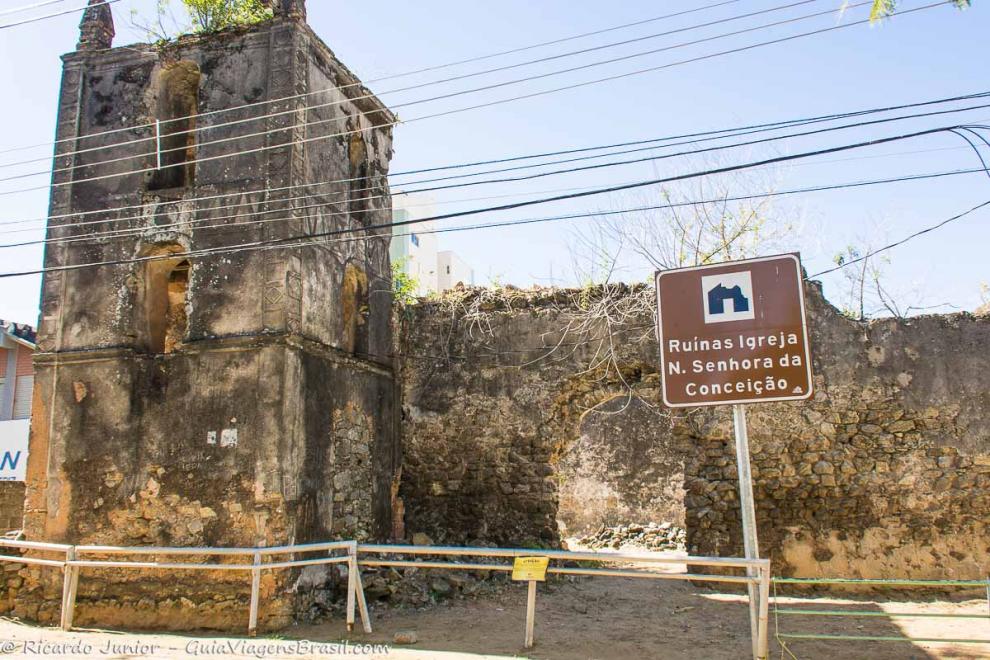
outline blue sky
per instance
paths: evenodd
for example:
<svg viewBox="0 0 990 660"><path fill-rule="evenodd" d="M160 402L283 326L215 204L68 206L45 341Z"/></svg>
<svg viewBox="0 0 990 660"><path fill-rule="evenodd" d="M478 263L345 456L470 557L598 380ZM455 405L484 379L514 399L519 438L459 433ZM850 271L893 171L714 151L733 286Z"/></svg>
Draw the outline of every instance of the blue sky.
<svg viewBox="0 0 990 660"><path fill-rule="evenodd" d="M396 127L394 171L642 139L926 100L990 90L986 73L988 25L983 1L964 13L943 6L896 18L879 27L859 26L581 88ZM356 3L309 0L310 23L346 65L366 80L636 21L707 4L698 0L602 2L586 0L504 1L497 3L439 1ZM990 177L971 175L792 197L773 206L777 220L793 227L773 250L800 250L809 273L828 268L835 253L847 245L881 245L990 199ZM840 0L819 0L751 19L408 92L385 94L389 89L674 29L785 4L783 0L742 0L725 7L449 69L370 85L389 105L657 48L836 7ZM8 103L0 104L0 150L52 140L61 65L59 55L75 48L78 13L0 32L0 79ZM962 310L980 305L980 284L990 280L985 248L990 241L990 210L979 212L891 252L885 280L906 306L948 303ZM770 180L779 189L978 167L976 156L958 137L942 134L798 162L732 183L737 194L760 193L759 183ZM587 220L441 235L441 249L453 249L474 266L479 282L574 284L574 234ZM865 17L866 8L850 9L841 19L833 15L478 94L402 108L398 114L405 119L669 63ZM570 188L596 187L693 171L711 164L711 160L681 158L539 179L530 182L481 186L434 193L438 213L513 201L507 196ZM958 122L990 123L990 107L946 118L930 118L728 151L716 157L720 166ZM640 204L650 191L634 196L593 197L452 221L461 224L584 212ZM39 277L0 280L0 317L30 323L36 321ZM0 195L0 222L45 215L46 193ZM130 9L148 12L151 0L124 0L114 5L118 46L144 40L130 24ZM40 266L41 249L0 250L0 272ZM624 279L646 279L649 271L631 259L620 273ZM0 162L50 154L48 146L35 151L0 155ZM826 296L839 298L841 275L825 278ZM42 236L38 234L4 234L2 243ZM0 181L0 191L26 184ZM902 2L905 10L924 3ZM6 0L13 7L28 0Z"/></svg>

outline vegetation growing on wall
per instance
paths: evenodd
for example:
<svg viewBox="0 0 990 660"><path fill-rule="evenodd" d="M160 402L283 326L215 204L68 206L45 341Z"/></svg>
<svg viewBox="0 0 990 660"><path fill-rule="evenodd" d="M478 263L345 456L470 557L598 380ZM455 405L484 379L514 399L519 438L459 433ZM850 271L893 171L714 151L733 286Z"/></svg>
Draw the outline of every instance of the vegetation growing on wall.
<svg viewBox="0 0 990 660"><path fill-rule="evenodd" d="M411 276L405 268L408 259L400 259L392 262L393 296L396 303L400 305L407 305L415 303L417 298L416 293L419 287L419 283L417 279Z"/></svg>
<svg viewBox="0 0 990 660"><path fill-rule="evenodd" d="M261 0L181 0L192 20L194 29L199 32L212 32L235 26L253 24L272 18L272 10Z"/></svg>
<svg viewBox="0 0 990 660"><path fill-rule="evenodd" d="M147 32L150 38L157 41L168 41L182 34L191 33L211 33L232 27L251 25L273 18L273 11L266 0L158 0L151 16L143 15L136 10L132 10L132 23L137 27ZM181 6L182 14L176 14L176 5Z"/></svg>

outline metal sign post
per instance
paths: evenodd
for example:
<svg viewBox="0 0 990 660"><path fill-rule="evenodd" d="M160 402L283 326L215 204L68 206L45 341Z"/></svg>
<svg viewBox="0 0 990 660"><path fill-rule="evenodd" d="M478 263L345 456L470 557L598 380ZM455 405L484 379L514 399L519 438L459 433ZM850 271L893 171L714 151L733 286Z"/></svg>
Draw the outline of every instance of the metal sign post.
<svg viewBox="0 0 990 660"><path fill-rule="evenodd" d="M741 511L745 559L759 559L759 552L749 448L745 407L741 404L734 404L733 409ZM760 601L756 583L748 583L750 609L750 618L754 657L759 657L758 637L759 625L759 611ZM753 568L747 568L747 575L754 576Z"/></svg>
<svg viewBox="0 0 990 660"><path fill-rule="evenodd" d="M670 408L732 405L745 559L759 559L759 552L745 404L765 402L805 400L812 395L813 382L800 258L796 253L658 272L656 276L657 324L664 403ZM748 584L754 659L763 659L767 655L760 641L761 613L767 605L754 580ZM755 578L757 573L749 567L746 575Z"/></svg>

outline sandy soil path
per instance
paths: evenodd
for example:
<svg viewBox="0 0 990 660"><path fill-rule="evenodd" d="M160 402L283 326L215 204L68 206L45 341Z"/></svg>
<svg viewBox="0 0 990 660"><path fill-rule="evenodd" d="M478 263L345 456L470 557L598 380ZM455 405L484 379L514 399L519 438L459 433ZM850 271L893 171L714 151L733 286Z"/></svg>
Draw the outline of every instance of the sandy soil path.
<svg viewBox="0 0 990 660"><path fill-rule="evenodd" d="M350 635L352 643L391 644L395 631L415 630L419 641L413 646L393 646L387 651L351 647L347 656L398 660L503 658L637 660L641 659L706 660L745 659L751 653L745 597L678 582L598 578L542 585L538 594L536 648L524 653L525 586L516 585L488 600L455 602L422 611L375 611L375 633ZM128 633L98 631L66 633L0 620L0 640L13 640L0 648L16 657L82 657L70 647L60 648L52 644L85 645L87 657L129 658L134 657L338 657L331 647L317 648L312 645L338 642L348 636L342 621L292 628L277 636L249 640L233 637ZM990 618L961 620L834 617L830 619L791 616L781 618L781 631L839 634L932 637L977 637L990 640ZM771 646L772 658L801 658L904 660L990 658L990 645L801 641L789 643L790 656L774 641ZM781 607L816 609L851 609L884 612L970 613L990 616L986 600L888 603L839 599L804 599L782 602ZM28 642L35 652L23 653Z"/></svg>

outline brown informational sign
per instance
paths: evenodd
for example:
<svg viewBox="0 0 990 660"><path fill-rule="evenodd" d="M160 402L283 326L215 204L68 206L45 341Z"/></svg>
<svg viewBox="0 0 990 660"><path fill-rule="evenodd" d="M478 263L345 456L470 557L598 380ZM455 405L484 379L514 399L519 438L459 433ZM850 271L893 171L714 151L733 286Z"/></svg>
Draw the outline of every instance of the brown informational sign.
<svg viewBox="0 0 990 660"><path fill-rule="evenodd" d="M664 403L671 407L685 407L797 400L807 399L812 393L811 357L807 333L803 284L799 254L789 254L741 261L658 272L656 278L658 305L658 336L660 347Z"/></svg>

